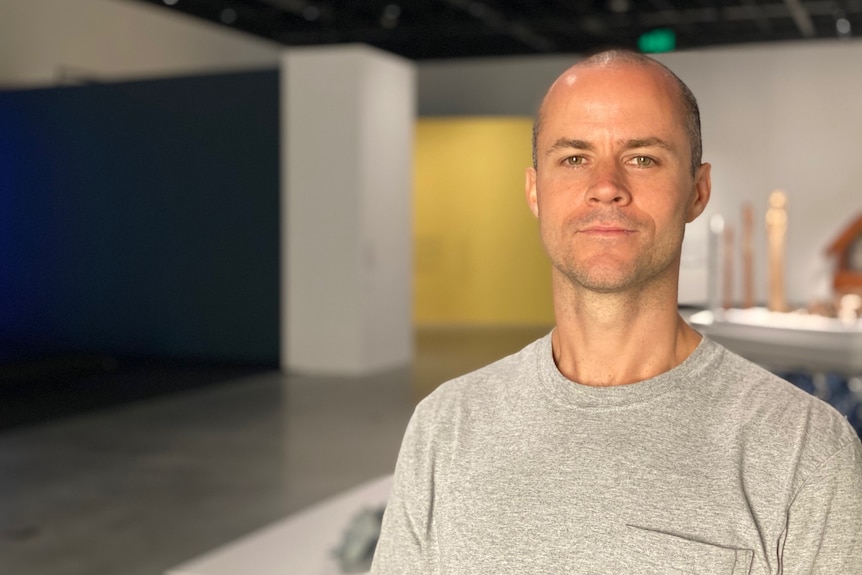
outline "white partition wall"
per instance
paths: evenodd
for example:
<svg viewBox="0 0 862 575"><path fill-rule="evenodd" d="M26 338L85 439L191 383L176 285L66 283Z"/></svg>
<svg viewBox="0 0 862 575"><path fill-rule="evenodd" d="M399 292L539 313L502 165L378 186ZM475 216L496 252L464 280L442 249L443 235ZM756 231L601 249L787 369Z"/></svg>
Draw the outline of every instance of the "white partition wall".
<svg viewBox="0 0 862 575"><path fill-rule="evenodd" d="M415 95L414 66L405 60L365 46L289 49L282 61L282 291L281 368L310 373L359 374L409 363L412 355L411 305L411 173Z"/></svg>

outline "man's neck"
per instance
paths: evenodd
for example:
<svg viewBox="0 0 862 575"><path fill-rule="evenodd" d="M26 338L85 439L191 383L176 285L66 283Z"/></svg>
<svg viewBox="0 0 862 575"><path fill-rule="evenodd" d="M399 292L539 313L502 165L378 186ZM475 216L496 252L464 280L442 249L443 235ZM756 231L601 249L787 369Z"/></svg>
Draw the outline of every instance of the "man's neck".
<svg viewBox="0 0 862 575"><path fill-rule="evenodd" d="M640 293L612 294L599 294L584 292L562 294L555 290L556 327L552 335L553 355L560 372L573 382L593 386L609 386L629 384L652 378L677 366L689 356L699 343L701 336L687 325L678 313L675 288L672 294Z"/></svg>

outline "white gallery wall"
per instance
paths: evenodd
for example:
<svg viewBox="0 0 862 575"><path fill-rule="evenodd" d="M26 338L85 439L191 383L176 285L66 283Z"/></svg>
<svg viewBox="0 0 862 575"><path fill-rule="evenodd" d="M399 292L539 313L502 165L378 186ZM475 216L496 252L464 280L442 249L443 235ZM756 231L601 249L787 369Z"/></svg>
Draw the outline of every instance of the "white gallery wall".
<svg viewBox="0 0 862 575"><path fill-rule="evenodd" d="M77 79L94 80L158 77L278 66L283 46L233 29L156 6L125 0L0 0L0 88L34 87L73 82Z"/></svg>
<svg viewBox="0 0 862 575"><path fill-rule="evenodd" d="M741 205L747 201L753 204L756 220L756 298L762 302L766 297L765 233L762 224L769 192L777 187L787 191L789 212L787 290L790 301L803 304L816 295L826 262L821 255L836 234L862 209L862 191L857 186L862 179L862 163L854 157L862 150L862 74L858 73L862 52L862 41L833 41L741 46L665 54L657 57L689 84L700 102L704 140L704 159L713 165L713 196L710 209L688 229L679 296L683 303L706 302L706 270L707 220L712 214L721 213L739 231ZM578 55L422 62L418 67L419 115L532 115L550 81L577 59ZM741 261L737 261L736 276L739 285ZM741 285L737 286L737 297L741 299Z"/></svg>
<svg viewBox="0 0 862 575"><path fill-rule="evenodd" d="M415 113L415 72L413 63L373 48L353 45L289 50L284 56L281 75L282 121L282 315L281 360L283 368L309 373L358 374L409 364L412 357L412 314L411 175Z"/></svg>

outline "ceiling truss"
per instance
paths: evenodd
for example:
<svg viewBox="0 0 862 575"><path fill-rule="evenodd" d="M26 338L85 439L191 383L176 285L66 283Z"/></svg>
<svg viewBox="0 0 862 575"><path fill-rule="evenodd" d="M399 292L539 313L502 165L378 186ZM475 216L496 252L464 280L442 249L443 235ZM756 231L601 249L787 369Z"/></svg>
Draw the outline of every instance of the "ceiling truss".
<svg viewBox="0 0 862 575"><path fill-rule="evenodd" d="M289 46L352 43L366 43L411 59L430 59L527 54L586 53L609 47L637 48L640 35L657 28L669 28L675 32L677 50L728 44L838 38L851 39L862 32L862 0L127 0L153 4L230 26Z"/></svg>

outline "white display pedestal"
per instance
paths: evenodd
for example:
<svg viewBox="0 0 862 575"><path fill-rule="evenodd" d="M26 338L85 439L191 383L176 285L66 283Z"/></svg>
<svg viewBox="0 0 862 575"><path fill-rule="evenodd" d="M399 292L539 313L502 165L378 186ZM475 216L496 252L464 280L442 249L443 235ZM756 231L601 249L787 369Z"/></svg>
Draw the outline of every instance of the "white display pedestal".
<svg viewBox="0 0 862 575"><path fill-rule="evenodd" d="M696 329L708 337L747 359L771 369L783 371L833 372L854 376L862 374L862 319L849 323L833 318L795 313L783 313L771 312L764 308L713 310L706 310L691 315L688 321Z"/></svg>
<svg viewBox="0 0 862 575"><path fill-rule="evenodd" d="M385 476L370 481L311 507L250 535L167 571L165 575L341 575L341 570L332 553L341 543L343 534L354 517L364 509L381 507L387 502L393 477Z"/></svg>

